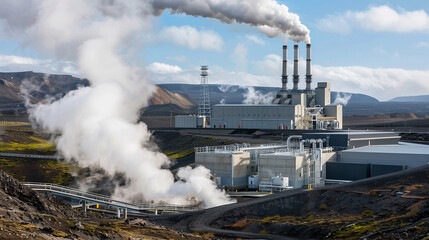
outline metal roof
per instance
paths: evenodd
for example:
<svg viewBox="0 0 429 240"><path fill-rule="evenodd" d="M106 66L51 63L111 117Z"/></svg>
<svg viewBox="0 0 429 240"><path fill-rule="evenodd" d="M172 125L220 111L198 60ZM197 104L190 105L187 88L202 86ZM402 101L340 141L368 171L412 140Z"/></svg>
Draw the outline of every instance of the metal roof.
<svg viewBox="0 0 429 240"><path fill-rule="evenodd" d="M343 151L343 152L368 153L381 153L408 154L429 155L429 145L415 144L405 143L401 142L397 145L396 144L392 145L372 145Z"/></svg>
<svg viewBox="0 0 429 240"><path fill-rule="evenodd" d="M397 136L397 133L393 132L386 132L368 131L339 131L337 132L328 132L330 133L325 132L321 132L311 133L313 135L327 135L325 134L334 135L373 135L396 134Z"/></svg>

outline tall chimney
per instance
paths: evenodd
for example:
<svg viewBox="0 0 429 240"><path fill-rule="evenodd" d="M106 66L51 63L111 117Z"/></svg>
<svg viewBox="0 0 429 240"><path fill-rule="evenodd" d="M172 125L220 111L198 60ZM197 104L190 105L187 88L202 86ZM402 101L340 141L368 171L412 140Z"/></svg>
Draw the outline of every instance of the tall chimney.
<svg viewBox="0 0 429 240"><path fill-rule="evenodd" d="M307 51L306 68L306 90L310 91L311 89L312 78L311 71L311 44L307 44L306 47Z"/></svg>
<svg viewBox="0 0 429 240"><path fill-rule="evenodd" d="M294 85L293 86L293 90L298 90L299 79L298 70L298 46L296 43L294 46L294 64L293 81Z"/></svg>
<svg viewBox="0 0 429 240"><path fill-rule="evenodd" d="M287 81L288 83L287 74L287 46L285 45L283 45L283 57L282 74L282 87L281 91L286 92L287 90Z"/></svg>

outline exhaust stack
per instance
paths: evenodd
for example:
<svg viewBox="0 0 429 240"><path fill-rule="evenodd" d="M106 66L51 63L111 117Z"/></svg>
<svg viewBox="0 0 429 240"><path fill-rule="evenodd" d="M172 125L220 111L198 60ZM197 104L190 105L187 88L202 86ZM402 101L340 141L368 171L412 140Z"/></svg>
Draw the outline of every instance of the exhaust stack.
<svg viewBox="0 0 429 240"><path fill-rule="evenodd" d="M312 76L311 73L311 44L307 44L306 47L307 52L306 67L306 89L307 91L311 91Z"/></svg>
<svg viewBox="0 0 429 240"><path fill-rule="evenodd" d="M284 92L288 91L287 90L287 84L288 80L287 73L287 46L285 45L283 45L283 58L282 75L282 87L281 91Z"/></svg>
<svg viewBox="0 0 429 240"><path fill-rule="evenodd" d="M296 43L294 46L294 64L293 81L294 85L293 86L293 90L298 90L299 79L298 68L298 46Z"/></svg>

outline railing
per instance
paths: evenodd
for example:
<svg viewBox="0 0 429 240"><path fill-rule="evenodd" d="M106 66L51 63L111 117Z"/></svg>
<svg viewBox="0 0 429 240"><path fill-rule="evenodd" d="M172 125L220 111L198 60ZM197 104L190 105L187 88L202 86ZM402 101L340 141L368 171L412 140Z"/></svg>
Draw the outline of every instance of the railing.
<svg viewBox="0 0 429 240"><path fill-rule="evenodd" d="M283 143L277 143L257 144L253 144L243 143L241 144L234 144L218 146L217 146L195 147L195 151L196 153L201 152L214 152L219 153L226 152L245 151L256 150L271 149L286 148L286 145Z"/></svg>
<svg viewBox="0 0 429 240"><path fill-rule="evenodd" d="M36 191L43 192L49 192L53 194L60 195L76 199L83 200L90 202L99 203L115 207L124 208L137 211L154 211L159 210L167 212L186 212L191 211L200 210L200 208L195 206L179 205L169 204L160 204L149 202L140 203L136 204L112 199L108 196L100 194L87 192L82 191L77 189L59 185L48 183L26 182L22 184L27 186L31 188Z"/></svg>
<svg viewBox="0 0 429 240"><path fill-rule="evenodd" d="M5 157L17 157L22 158L39 159L52 159L56 160L60 159L64 159L64 157L63 156L51 155L40 155L24 154L10 153L0 152L0 156Z"/></svg>

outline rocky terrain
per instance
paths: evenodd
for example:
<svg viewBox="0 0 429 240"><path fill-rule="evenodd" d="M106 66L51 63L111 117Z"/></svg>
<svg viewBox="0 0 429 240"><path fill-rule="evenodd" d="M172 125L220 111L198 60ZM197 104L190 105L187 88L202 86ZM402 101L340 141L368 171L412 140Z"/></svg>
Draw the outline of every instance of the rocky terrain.
<svg viewBox="0 0 429 240"><path fill-rule="evenodd" d="M292 190L266 197L191 213L174 216L162 216L150 218L155 222L178 229L194 232L213 232L217 236L243 238L281 239L295 238L304 239L429 239L429 166L417 168L373 178L362 180L347 184L326 187L309 191L303 190Z"/></svg>
<svg viewBox="0 0 429 240"><path fill-rule="evenodd" d="M98 214L92 213L84 213L77 210L73 210L70 206L55 198L39 194L21 184L9 176L4 171L0 170L0 239L80 239L208 239L203 237L167 229L161 226L155 225L143 220L119 220Z"/></svg>

